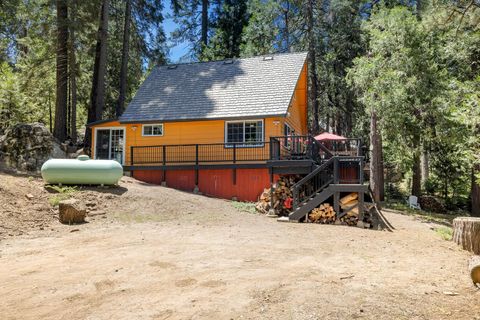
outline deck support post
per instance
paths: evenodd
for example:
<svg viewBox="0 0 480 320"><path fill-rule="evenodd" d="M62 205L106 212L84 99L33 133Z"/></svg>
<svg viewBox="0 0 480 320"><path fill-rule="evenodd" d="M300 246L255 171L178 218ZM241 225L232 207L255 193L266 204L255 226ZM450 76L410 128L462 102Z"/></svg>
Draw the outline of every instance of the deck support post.
<svg viewBox="0 0 480 320"><path fill-rule="evenodd" d="M337 216L340 212L340 193L338 192L334 192L334 210L337 214Z"/></svg>
<svg viewBox="0 0 480 320"><path fill-rule="evenodd" d="M270 210L269 214L276 214L276 212L274 210L274 203L273 199L274 189L274 177L273 170L270 169Z"/></svg>
<svg viewBox="0 0 480 320"><path fill-rule="evenodd" d="M364 192L359 192L358 195L358 203L359 217L359 221L363 221L364 215Z"/></svg>

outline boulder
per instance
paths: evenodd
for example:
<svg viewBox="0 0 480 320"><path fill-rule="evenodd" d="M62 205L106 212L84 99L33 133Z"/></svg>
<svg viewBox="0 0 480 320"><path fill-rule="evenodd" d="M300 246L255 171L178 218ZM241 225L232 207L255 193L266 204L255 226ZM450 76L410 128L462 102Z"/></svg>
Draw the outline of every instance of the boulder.
<svg viewBox="0 0 480 320"><path fill-rule="evenodd" d="M0 166L5 168L12 169L21 172L38 172L45 161L51 158L64 158L66 155L61 146L43 124L39 123L33 123L31 124L23 123L18 124L7 128L3 136L0 136Z"/></svg>
<svg viewBox="0 0 480 320"><path fill-rule="evenodd" d="M81 203L81 202L75 199L70 199L66 200L60 201L59 206L59 219L61 223L66 224L74 224L81 223L85 222L86 213L86 209Z"/></svg>

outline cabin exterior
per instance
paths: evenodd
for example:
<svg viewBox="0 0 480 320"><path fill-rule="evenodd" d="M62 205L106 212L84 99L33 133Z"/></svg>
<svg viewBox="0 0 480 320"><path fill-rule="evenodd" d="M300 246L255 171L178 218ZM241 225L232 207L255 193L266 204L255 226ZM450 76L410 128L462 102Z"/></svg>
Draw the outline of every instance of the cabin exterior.
<svg viewBox="0 0 480 320"><path fill-rule="evenodd" d="M89 124L92 131L92 143L91 154L94 159L116 159L134 177L143 181L227 199L237 199L241 201L256 201L265 188L272 187L280 175L301 175L305 177L293 188L294 197L292 217L299 220L304 218L308 208L318 201L311 201L315 196L319 200L333 195L337 203L341 192L364 190L362 169L363 163L358 141L348 141L348 153L336 153L333 140L325 144L308 135L307 120L307 53L290 53L261 57L156 67L144 82L120 119L101 121Z"/></svg>
<svg viewBox="0 0 480 320"><path fill-rule="evenodd" d="M123 115L119 119L91 123L92 143L91 156L96 159L116 159L137 179L152 183L163 183L171 187L189 191L195 190L213 196L254 201L265 187L270 185L269 171L266 162L269 158L271 137L286 135L307 135L307 76L306 53L297 53L243 59L157 67L143 84Z"/></svg>

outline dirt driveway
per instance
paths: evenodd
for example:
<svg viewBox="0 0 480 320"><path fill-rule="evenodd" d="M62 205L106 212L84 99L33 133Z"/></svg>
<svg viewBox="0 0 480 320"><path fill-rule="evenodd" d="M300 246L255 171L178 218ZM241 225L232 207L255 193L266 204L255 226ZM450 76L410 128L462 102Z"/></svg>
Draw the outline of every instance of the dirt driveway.
<svg viewBox="0 0 480 320"><path fill-rule="evenodd" d="M394 233L367 230L343 226L279 223L263 216L238 211L228 202L180 192L160 187L129 182L122 185L126 192L117 193L105 208L107 214L81 226L66 226L55 224L48 228L0 241L0 319L405 319L480 319L480 293L470 285L467 269L468 254L432 231L431 225L417 221L410 217L387 212L387 216L397 229Z"/></svg>

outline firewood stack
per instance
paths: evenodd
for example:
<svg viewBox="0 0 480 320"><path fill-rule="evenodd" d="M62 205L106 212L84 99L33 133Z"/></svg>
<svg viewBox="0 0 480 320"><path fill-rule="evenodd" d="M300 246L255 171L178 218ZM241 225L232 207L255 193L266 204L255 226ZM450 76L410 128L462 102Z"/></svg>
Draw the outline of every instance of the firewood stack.
<svg viewBox="0 0 480 320"><path fill-rule="evenodd" d="M324 203L319 206L319 207L312 210L308 217L311 222L316 223L327 224L334 223L336 219L336 214L333 207L328 203Z"/></svg>
<svg viewBox="0 0 480 320"><path fill-rule="evenodd" d="M293 198L292 197L291 187L296 183L297 177L295 176L281 176L280 178L274 186L273 201L273 208L276 214L282 216L287 216L291 212L291 208L289 208L285 205L285 201L289 198ZM259 200L256 204L256 210L262 213L267 214L271 208L270 188L265 188L261 195L260 194Z"/></svg>
<svg viewBox="0 0 480 320"><path fill-rule="evenodd" d="M345 224L350 225L357 225L358 220L359 216L358 199L358 193L350 193L350 194L340 199L340 205L342 212L346 212L350 207L356 206L348 211L347 214L340 218L340 221Z"/></svg>

